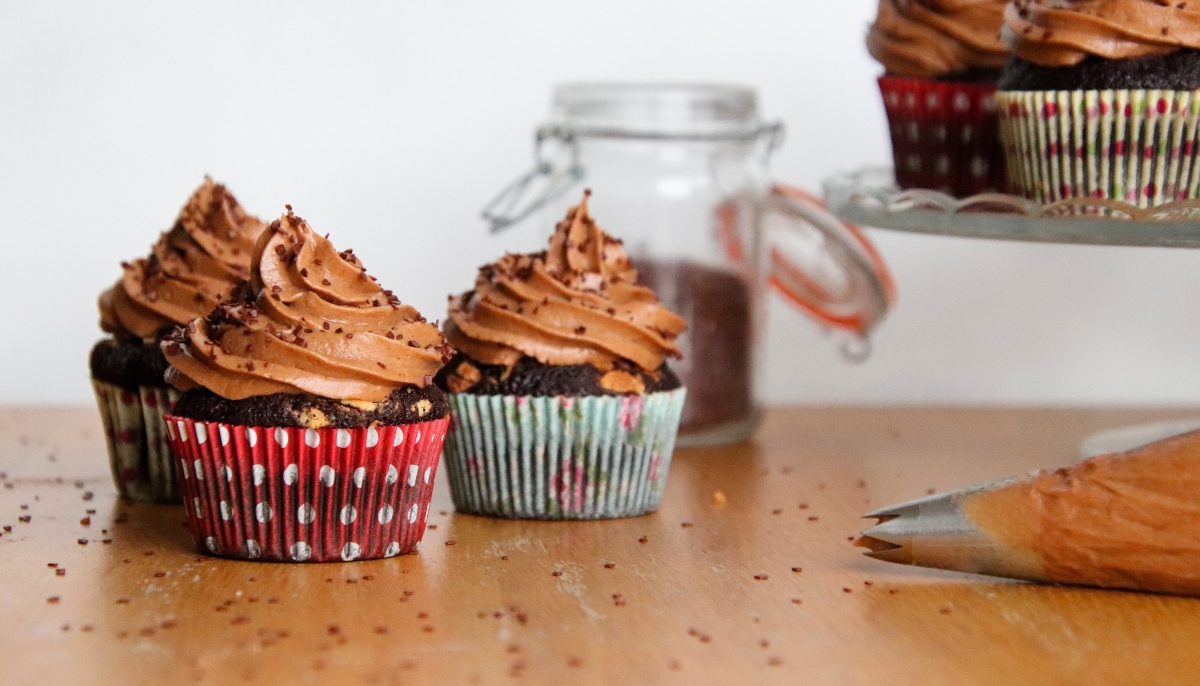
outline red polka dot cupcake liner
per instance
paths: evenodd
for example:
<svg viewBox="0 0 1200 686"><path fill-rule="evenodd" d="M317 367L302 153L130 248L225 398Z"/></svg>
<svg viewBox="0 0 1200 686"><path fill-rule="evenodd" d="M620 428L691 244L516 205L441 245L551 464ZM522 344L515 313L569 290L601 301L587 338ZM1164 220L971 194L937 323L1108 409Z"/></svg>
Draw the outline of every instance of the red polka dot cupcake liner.
<svg viewBox="0 0 1200 686"><path fill-rule="evenodd" d="M986 192L1004 192L1007 188L1004 153L1000 142L994 85L963 84L920 79L883 76L878 80L889 123L897 184L904 189L917 188L938 190L959 198Z"/></svg>
<svg viewBox="0 0 1200 686"><path fill-rule="evenodd" d="M170 411L180 394L173 388L140 387L136 391L126 390L118 386L93 379L93 386L102 421L114 483L121 496L134 500L155 502L178 503L181 499L177 484L176 463L172 456L164 415Z"/></svg>
<svg viewBox="0 0 1200 686"><path fill-rule="evenodd" d="M1144 208L1178 200L1196 198L1200 192L1200 126L1200 91L1119 90L1079 91L1003 91L997 94L1001 135L1012 184L1020 194L1044 204L1070 198L1089 197L1122 201Z"/></svg>
<svg viewBox="0 0 1200 686"><path fill-rule="evenodd" d="M190 529L198 547L204 552L236 559L287 562L334 562L391 557L415 551L424 533L438 462L450 417L419 423L356 429L239 426L167 416L167 432L179 463L180 484Z"/></svg>

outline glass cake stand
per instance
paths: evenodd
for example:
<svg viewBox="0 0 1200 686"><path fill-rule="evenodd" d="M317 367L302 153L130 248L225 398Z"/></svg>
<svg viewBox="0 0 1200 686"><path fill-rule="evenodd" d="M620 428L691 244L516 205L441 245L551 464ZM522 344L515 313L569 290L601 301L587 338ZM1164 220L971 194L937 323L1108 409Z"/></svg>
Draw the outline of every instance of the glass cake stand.
<svg viewBox="0 0 1200 686"><path fill-rule="evenodd" d="M866 226L906 232L965 237L1052 243L1157 247L1200 248L1200 200L1182 200L1150 208L1140 208L1120 201L1091 198L1074 198L1043 205L1017 196L989 193L958 199L937 191L918 189L902 191L897 187L891 167L867 167L854 172L834 175L824 182L825 203L830 211L842 220ZM1200 419L1157 423L1112 429L1091 435L1081 445L1082 457L1130 449L1159 439L1200 428Z"/></svg>

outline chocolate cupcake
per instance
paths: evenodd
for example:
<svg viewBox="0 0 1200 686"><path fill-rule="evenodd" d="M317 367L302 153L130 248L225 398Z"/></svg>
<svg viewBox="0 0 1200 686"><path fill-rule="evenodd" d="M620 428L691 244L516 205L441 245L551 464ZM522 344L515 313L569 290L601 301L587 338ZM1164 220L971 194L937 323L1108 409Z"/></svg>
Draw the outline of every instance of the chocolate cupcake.
<svg viewBox="0 0 1200 686"><path fill-rule="evenodd" d="M186 203L172 228L162 234L148 257L123 264L123 278L99 297L101 328L112 336L97 343L90 354L90 372L104 427L114 481L119 492L130 499L169 502L179 502L175 473L162 418L178 395L163 379L167 364L158 345L159 339L175 326L206 315L222 300L230 296L237 283L249 277L252 249L265 224L245 212L226 188L207 178Z"/></svg>
<svg viewBox="0 0 1200 686"><path fill-rule="evenodd" d="M877 19L868 32L867 50L884 66L886 73L878 79L889 121L897 184L902 188L929 188L961 197L1005 189L1004 155L998 139L994 92L1009 52L999 38L1005 0L880 0Z"/></svg>
<svg viewBox="0 0 1200 686"><path fill-rule="evenodd" d="M183 392L166 424L180 466L189 526L199 548L226 557L294 562L372 559L411 552L421 540L438 459L449 421L448 401L431 379L453 353L436 327L375 282L349 249L340 253L289 209L266 229L255 245L250 280L206 317L178 328L160 344L170 365L166 379Z"/></svg>
<svg viewBox="0 0 1200 686"><path fill-rule="evenodd" d="M658 509L680 420L685 391L664 360L680 355L675 339L685 328L684 320L661 305L651 290L637 283L637 273L619 241L606 234L587 213L587 195L558 225L545 253L506 256L480 269L474 290L451 298L445 336L460 352L437 376L437 383L448 392L453 421L445 455L455 506L461 511L504 517L542 519L589 519L634 516Z"/></svg>
<svg viewBox="0 0 1200 686"><path fill-rule="evenodd" d="M1024 195L1044 203L1087 197L1121 200L1144 208L1200 195L1200 158L1197 150L1200 107L1200 7L1185 2L1165 3L1154 0L1113 0L1106 2L1071 0L1049 3L1014 0L1006 9L1003 36L1014 51L1000 82L1001 131L1012 184Z"/></svg>

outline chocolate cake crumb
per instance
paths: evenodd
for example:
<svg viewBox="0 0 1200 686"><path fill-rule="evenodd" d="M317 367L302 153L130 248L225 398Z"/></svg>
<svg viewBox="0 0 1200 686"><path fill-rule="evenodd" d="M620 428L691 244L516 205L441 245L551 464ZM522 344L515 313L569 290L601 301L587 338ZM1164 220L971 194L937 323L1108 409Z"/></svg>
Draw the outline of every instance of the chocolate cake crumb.
<svg viewBox="0 0 1200 686"><path fill-rule="evenodd" d="M439 387L450 392L484 395L549 396L613 396L626 394L611 390L601 381L608 373L589 364L567 365L546 365L531 357L526 356L517 361L511 371L502 365L487 365L459 352L434 376L434 383ZM617 364L618 370L637 380L646 393L675 390L681 386L680 381L666 364L652 373L646 372L629 361L619 360Z"/></svg>
<svg viewBox="0 0 1200 686"><path fill-rule="evenodd" d="M1039 65L1016 56L1011 57L999 82L999 89L1011 91L1086 90L1148 90L1152 89L1171 90L1190 90L1200 87L1200 50L1184 48L1165 54L1123 59L1108 59L1090 54L1076 65L1057 67Z"/></svg>
<svg viewBox="0 0 1200 686"><path fill-rule="evenodd" d="M89 359L89 368L93 379L117 386L126 391L137 392L140 386L163 388L167 386L164 375L168 366L165 356L157 343L145 343L141 341L124 341L109 338L100 341L92 348Z"/></svg>
<svg viewBox="0 0 1200 686"><path fill-rule="evenodd" d="M1001 69L992 67L970 67L966 69L950 72L936 77L932 80L947 83L987 85L995 84L1001 74Z"/></svg>
<svg viewBox="0 0 1200 686"><path fill-rule="evenodd" d="M395 390L372 410L359 409L335 400L308 394L277 394L253 397L236 401L225 399L203 388L186 391L178 400L174 408L174 414L200 421L225 423L237 425L272 427L307 427L306 418L323 415L327 422L324 426L347 429L374 426L388 426L440 419L449 415L449 403L441 390L431 384L423 388L407 385Z"/></svg>

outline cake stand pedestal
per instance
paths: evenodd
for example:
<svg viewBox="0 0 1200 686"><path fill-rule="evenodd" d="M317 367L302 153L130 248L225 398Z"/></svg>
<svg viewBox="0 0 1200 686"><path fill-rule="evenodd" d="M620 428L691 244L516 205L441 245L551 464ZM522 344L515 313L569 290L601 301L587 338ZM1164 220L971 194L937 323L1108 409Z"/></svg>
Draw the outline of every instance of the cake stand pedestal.
<svg viewBox="0 0 1200 686"><path fill-rule="evenodd" d="M1016 196L988 192L961 200L937 191L918 189L902 191L896 186L892 167L869 167L850 173L833 175L824 182L825 203L831 212L844 221L877 228L924 234L1050 243L1156 247L1200 248L1200 200L1183 200L1151 208L1141 208L1119 201L1090 198L1075 198L1044 205ZM1083 457L1130 449L1150 442L1200 428L1200 419L1157 423L1117 428L1090 435L1079 448Z"/></svg>

